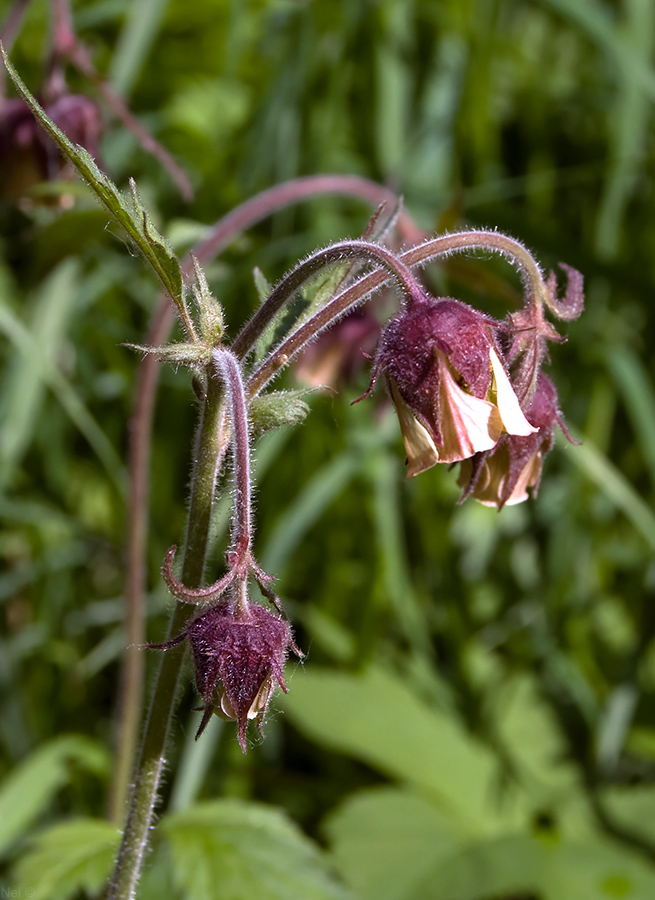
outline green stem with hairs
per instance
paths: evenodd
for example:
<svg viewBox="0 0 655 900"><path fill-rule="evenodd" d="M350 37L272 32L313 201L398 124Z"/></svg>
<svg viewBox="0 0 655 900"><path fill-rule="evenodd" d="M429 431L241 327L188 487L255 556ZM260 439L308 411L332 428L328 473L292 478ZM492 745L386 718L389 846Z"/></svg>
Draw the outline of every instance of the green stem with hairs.
<svg viewBox="0 0 655 900"><path fill-rule="evenodd" d="M134 775L127 820L115 867L106 895L109 900L130 900L134 895L150 833L161 776L165 760L164 756L184 653L180 647L175 647L163 655L152 694L140 755ZM224 455L226 437L223 413L223 389L219 379L210 376L197 430L182 577L184 585L195 588L201 584L205 565L217 470ZM169 631L169 638L179 634L195 611L190 605L178 602L174 609Z"/></svg>

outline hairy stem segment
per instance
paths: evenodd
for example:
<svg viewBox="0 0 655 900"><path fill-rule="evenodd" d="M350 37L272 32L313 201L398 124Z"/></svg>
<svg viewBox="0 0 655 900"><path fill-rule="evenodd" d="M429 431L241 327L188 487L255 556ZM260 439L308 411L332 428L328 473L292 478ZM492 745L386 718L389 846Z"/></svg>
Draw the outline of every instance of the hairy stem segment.
<svg viewBox="0 0 655 900"><path fill-rule="evenodd" d="M349 260L364 260L380 264L388 273L398 281L407 298L423 296L424 292L410 271L396 255L380 245L365 241L350 240L337 243L315 253L301 263L280 282L236 337L232 345L232 351L238 358L243 358L290 297L308 280L328 265Z"/></svg>
<svg viewBox="0 0 655 900"><path fill-rule="evenodd" d="M165 761L164 754L183 657L182 648L176 648L162 657L146 722L142 747L134 775L127 820L115 867L106 896L112 900L130 900L134 895L150 833L160 780ZM193 587L201 584L205 565L217 467L224 456L225 445L223 386L218 379L210 378L197 432L182 577L183 584ZM185 603L177 603L171 620L169 638L182 632L194 609Z"/></svg>
<svg viewBox="0 0 655 900"><path fill-rule="evenodd" d="M252 539L251 526L251 485L249 432L247 411L242 377L239 363L230 351L223 349L216 349L213 353L213 358L220 373L226 390L226 399L230 413L232 430L234 478L235 483L234 514L232 537L232 545L228 553L228 564L240 567L247 563L250 552Z"/></svg>
<svg viewBox="0 0 655 900"><path fill-rule="evenodd" d="M518 269L525 286L527 301L535 303L540 309L550 300L540 267L526 248L516 240L496 232L472 231L445 235L428 241L400 255L399 262L407 267L424 265L435 259L457 252L480 249L499 253L509 259ZM252 374L246 383L246 394L249 401L256 396L281 369L307 344L321 332L362 302L373 292L390 280L389 271L377 270L360 279L333 298L281 342ZM240 355L248 352L252 345L245 328L233 343L233 351ZM274 291L259 312L263 311L275 293Z"/></svg>
<svg viewBox="0 0 655 900"><path fill-rule="evenodd" d="M228 349L216 348L213 352L213 359L225 389L225 406L229 412L232 441L234 480L234 511L230 545L226 555L228 572L213 584L202 588L190 587L176 578L172 569L175 547L169 550L162 566L162 575L172 595L182 602L199 605L206 605L216 602L232 584L236 613L245 617L248 611L247 585L248 577L252 574L266 598L283 613L280 601L268 584L274 579L259 567L252 553L253 528L252 517L252 488L249 437L249 425L245 393L240 363Z"/></svg>

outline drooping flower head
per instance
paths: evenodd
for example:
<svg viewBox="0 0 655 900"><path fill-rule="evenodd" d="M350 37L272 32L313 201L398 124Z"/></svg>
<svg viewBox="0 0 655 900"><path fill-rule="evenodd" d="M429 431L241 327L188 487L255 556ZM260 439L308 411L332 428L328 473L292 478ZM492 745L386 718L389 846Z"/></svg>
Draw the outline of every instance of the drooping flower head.
<svg viewBox="0 0 655 900"><path fill-rule="evenodd" d="M286 694L287 690L283 675L283 668L289 648L299 653L293 641L290 625L286 621L258 604L249 604L247 614L236 616L230 600L222 600L192 621L180 635L165 643L147 645L152 649L167 650L188 638L194 658L196 686L205 703L203 717L195 739L201 735L214 712L237 721L239 744L246 753L246 730L249 720L256 719L260 728L273 690L278 684Z"/></svg>
<svg viewBox="0 0 655 900"><path fill-rule="evenodd" d="M527 436L536 430L523 413L504 366L495 336L499 323L455 299L423 296L404 309L386 325L380 339L373 374L372 385L380 372L386 376L399 419L408 457L408 476L414 476L439 462L452 463L492 449L504 433Z"/></svg>
<svg viewBox="0 0 655 900"><path fill-rule="evenodd" d="M380 334L380 324L370 305L356 309L318 337L317 340L306 346L299 358L295 368L295 375L300 381L312 386L325 386L337 389L344 383L351 382L364 366L373 353Z"/></svg>
<svg viewBox="0 0 655 900"><path fill-rule="evenodd" d="M0 178L2 195L9 198L14 198L23 194L40 181L70 178L73 172L55 146L38 125L28 105L21 99L14 98L5 102L0 113ZM98 145L101 129L100 114L94 103L87 96L62 93L44 104L45 111L58 127L74 142L82 145L95 157L98 152Z"/></svg>
<svg viewBox="0 0 655 900"><path fill-rule="evenodd" d="M570 441L571 439L564 425L554 384L545 374L539 373L533 398L527 413L528 418L538 429L529 435L504 434L491 451L484 452L462 462L458 483L464 489L460 502L470 496L487 506L496 506L499 510L506 505L513 505L523 502L529 498L528 490L535 498L540 483L544 457L553 445L555 427L559 426Z"/></svg>

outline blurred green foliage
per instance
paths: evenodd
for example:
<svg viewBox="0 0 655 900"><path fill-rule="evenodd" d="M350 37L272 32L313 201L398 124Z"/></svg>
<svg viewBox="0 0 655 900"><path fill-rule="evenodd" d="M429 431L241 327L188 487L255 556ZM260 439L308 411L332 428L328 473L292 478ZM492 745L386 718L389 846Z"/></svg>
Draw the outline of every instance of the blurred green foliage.
<svg viewBox="0 0 655 900"><path fill-rule="evenodd" d="M458 507L454 474L441 467L404 481L400 432L382 397L349 408L366 387L366 372L336 395L314 392L306 424L266 436L257 449L258 558L275 575L308 660L288 666L290 693L266 725L267 738L242 758L231 726L216 721L196 746L192 688L183 695L169 755L169 803L142 887L142 896L205 897L353 897L392 900L649 898L655 896L655 387L650 342L655 339L654 270L655 6L647 0L250 0L81 0L73 5L77 32L137 115L190 175L197 199L185 205L167 173L109 113L90 84L71 68L70 87L97 100L104 122L98 163L122 186L133 176L160 229L181 254L233 205L283 179L328 171L365 175L395 188L422 227L497 226L526 242L547 268L563 260L586 274L587 309L552 353L552 371L577 447L560 442L548 459L538 500L497 514L470 501ZM81 185L61 182L16 198L0 172L4 196L0 209L0 597L3 626L0 651L0 849L6 882L24 887L39 875L36 898L72 897L98 888L111 859L116 831L103 821L123 634L127 440L138 359L122 344L142 343L158 296L155 282ZM253 267L273 283L302 254L331 239L362 233L369 213L360 202L323 198L278 214L238 239L208 271L232 336L258 302ZM194 404L187 376L164 370L155 423L150 502L148 638L162 639L169 600L158 576L163 554L182 537ZM497 260L461 260L428 273L434 287L500 315L518 295L513 275ZM49 3L31 0L11 55L31 89L38 91L47 51ZM289 816L329 853L328 863L284 817Z"/></svg>

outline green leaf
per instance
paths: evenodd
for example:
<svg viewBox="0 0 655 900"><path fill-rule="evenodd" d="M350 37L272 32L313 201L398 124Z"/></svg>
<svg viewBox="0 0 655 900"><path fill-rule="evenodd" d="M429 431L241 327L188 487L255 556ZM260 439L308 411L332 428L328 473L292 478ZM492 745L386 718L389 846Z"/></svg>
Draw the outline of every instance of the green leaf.
<svg viewBox="0 0 655 900"><path fill-rule="evenodd" d="M354 675L308 666L297 671L290 685L290 693L280 700L296 725L312 739L331 749L347 753L388 774L418 787L432 796L444 811L472 833L497 832L522 820L514 798L508 794L498 797L499 769L492 753L467 733L456 720L418 698L393 674L374 666L361 674Z"/></svg>
<svg viewBox="0 0 655 900"><path fill-rule="evenodd" d="M365 900L396 900L416 896L416 889L442 861L449 859L460 846L462 839L453 824L433 803L410 792L393 788L378 788L353 794L327 821L326 828L338 868L358 896Z"/></svg>
<svg viewBox="0 0 655 900"><path fill-rule="evenodd" d="M264 274L258 266L253 269L253 278L260 302L264 302L273 290L272 286Z"/></svg>
<svg viewBox="0 0 655 900"><path fill-rule="evenodd" d="M82 890L91 895L95 894L109 875L120 837L120 832L110 822L88 818L78 818L55 826L41 833L30 851L21 858L16 870L16 884L21 892L18 896L30 896L52 900L65 900L70 897L77 897Z"/></svg>
<svg viewBox="0 0 655 900"><path fill-rule="evenodd" d="M550 804L556 797L559 814L564 799L570 799L580 788L575 768L566 758L566 747L551 709L540 695L536 681L530 677L517 675L501 686L490 699L490 719L495 722L523 787L542 805Z"/></svg>
<svg viewBox="0 0 655 900"><path fill-rule="evenodd" d="M622 897L631 900L647 900L655 894L655 870L634 852L614 846L604 838L593 835L583 840L548 831L541 834L510 833L497 837L471 841L430 802L407 791L381 788L355 794L328 820L327 829L339 870L362 900L482 900L488 898L534 895L541 900L608 900Z"/></svg>
<svg viewBox="0 0 655 900"><path fill-rule="evenodd" d="M278 524L265 548L261 562L267 571L279 571L290 557L299 543L325 510L352 479L362 462L356 454L346 451L334 457L317 472L279 517Z"/></svg>
<svg viewBox="0 0 655 900"><path fill-rule="evenodd" d="M92 772L104 775L108 771L109 759L107 752L100 744L85 737L73 735L54 739L40 747L10 773L0 785L0 854L27 832L30 827L41 817L51 802L55 793L70 780L70 762L74 762Z"/></svg>
<svg viewBox="0 0 655 900"><path fill-rule="evenodd" d="M429 656L431 652L429 627L419 605L412 581L399 499L398 461L396 455L383 449L373 456L366 467L365 474L371 483L373 507L371 517L372 527L378 550L378 571L384 584L385 592L407 639L414 647L422 650Z"/></svg>
<svg viewBox="0 0 655 900"><path fill-rule="evenodd" d="M143 238L148 251L144 250L140 240L136 241L138 245L160 278L164 286L174 301L179 305L183 298L183 276L180 264L165 238L157 231L147 210L140 199L134 180L130 179L134 218L140 227L139 233Z"/></svg>
<svg viewBox="0 0 655 900"><path fill-rule="evenodd" d="M303 285L301 292L303 298L307 304L295 326L297 327L312 316L318 310L325 305L334 297L350 274L358 266L350 260L333 266L329 266L315 277Z"/></svg>
<svg viewBox="0 0 655 900"><path fill-rule="evenodd" d="M639 440L644 459L649 469L652 485L655 490L655 395L650 374L644 365L633 352L622 346L611 346L604 355L604 359L623 397L635 434Z"/></svg>
<svg viewBox="0 0 655 900"><path fill-rule="evenodd" d="M150 264L183 316L187 318L183 297L183 277L179 262L164 239L154 227L148 214L141 202L132 183L132 201L125 198L107 175L100 170L89 153L81 147L71 142L68 138L50 119L27 88L10 62L3 46L1 52L7 70L17 90L31 109L35 117L89 185L108 212L124 229Z"/></svg>
<svg viewBox="0 0 655 900"><path fill-rule="evenodd" d="M652 845L655 845L655 787L651 784L639 784L634 786L606 787L600 792L600 799L611 822Z"/></svg>
<svg viewBox="0 0 655 900"><path fill-rule="evenodd" d="M334 297L356 265L351 261L329 266L303 285L300 290L301 302L293 304L290 297L282 308L275 314L258 339L255 350L255 359L259 361L284 337L307 321L311 316ZM255 284L260 298L264 303L270 293L270 288L265 294L267 283L262 273L256 267L254 274Z"/></svg>
<svg viewBox="0 0 655 900"><path fill-rule="evenodd" d="M112 61L110 71L110 80L120 95L127 98L144 65L159 30L166 11L168 0L133 0L125 9L125 22Z"/></svg>
<svg viewBox="0 0 655 900"><path fill-rule="evenodd" d="M211 349L203 343L189 342L174 342L169 344L155 347L151 346L131 344L124 345L135 351L156 356L159 361L176 366L181 365L192 367L199 367L207 365L211 359Z"/></svg>
<svg viewBox="0 0 655 900"><path fill-rule="evenodd" d="M615 847L608 841L600 838L584 841L564 839L556 836L511 835L503 838L473 844L439 867L420 887L412 900L479 900L483 897L501 897L534 893L542 900L611 900L616 897L625 900L650 900L655 894L655 870L634 852Z"/></svg>
<svg viewBox="0 0 655 900"><path fill-rule="evenodd" d="M0 483L9 479L15 466L19 464L32 436L36 420L39 416L49 372L53 371L75 309L80 288L79 260L69 259L61 263L41 285L35 300L29 329L14 316L10 307L0 300L0 332L4 332L18 351L13 357L0 402L0 418L3 424L0 440Z"/></svg>
<svg viewBox="0 0 655 900"><path fill-rule="evenodd" d="M349 895L330 875L328 866L317 848L281 813L265 806L235 801L214 801L196 805L165 817L159 827L171 846L175 880L187 900L325 900L345 900Z"/></svg>

